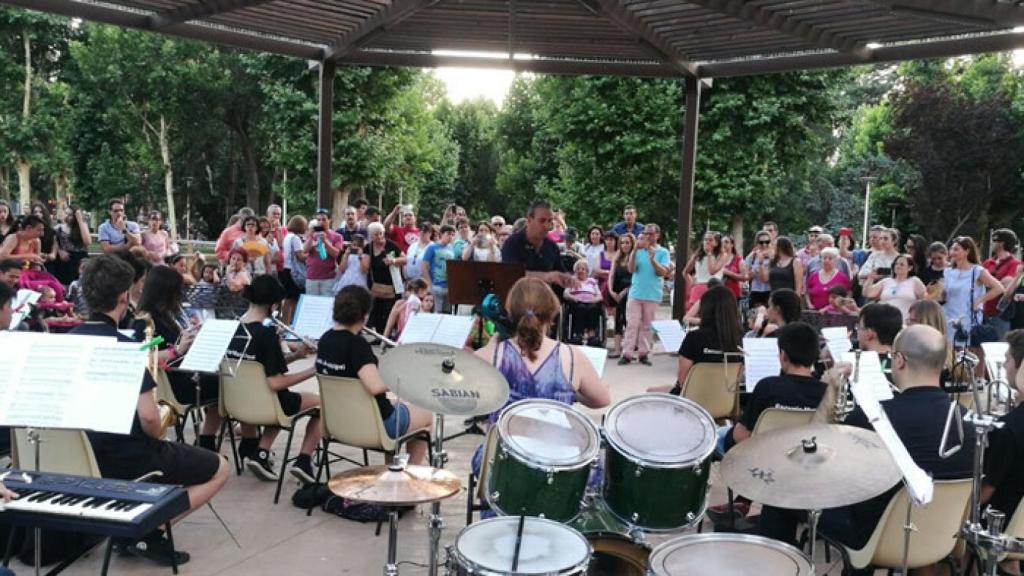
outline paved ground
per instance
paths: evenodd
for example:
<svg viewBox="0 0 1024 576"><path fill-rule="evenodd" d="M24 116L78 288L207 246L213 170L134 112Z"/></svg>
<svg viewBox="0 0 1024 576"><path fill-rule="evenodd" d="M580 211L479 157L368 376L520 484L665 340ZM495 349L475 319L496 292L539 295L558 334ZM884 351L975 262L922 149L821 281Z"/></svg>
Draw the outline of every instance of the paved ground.
<svg viewBox="0 0 1024 576"><path fill-rule="evenodd" d="M289 478L280 503L276 506L272 503L274 484L261 482L246 471L242 476L233 476L214 501L214 506L238 541L237 545L208 508L195 513L180 524L174 532L177 544L192 555L192 561L183 567L181 573L187 575L254 576L284 574L300 574L307 576L348 574L365 575L380 574L387 548L386 529L379 538L374 536L374 525L356 523L317 511L310 517L290 504L290 497L298 485ZM649 386L670 384L674 381L675 357L656 355L653 367L633 365L622 367L609 362L604 378L611 388L613 402L644 391ZM425 574L428 548L427 525L429 506L421 506L417 512L408 514L400 522L399 549L401 574ZM466 496L464 491L444 503L442 508L446 524L441 544L451 544L465 523ZM466 479L470 455L480 441L480 436L466 436L446 444L451 460L449 469ZM164 575L171 572L134 558L114 557L111 568L113 574ZM97 574L101 565L102 551L97 550L68 569L68 574ZM712 474L711 504L723 502L725 491L715 469ZM819 562L819 574L840 574L833 556L832 563ZM449 433L461 425L461 419L449 418L445 425ZM20 574L30 574L32 568L15 563L12 567ZM311 380L300 385L303 390L315 390L315 384ZM274 449L279 454L283 452L283 433ZM666 540L667 536L652 536L649 541L654 544ZM373 463L382 463L381 456L371 456ZM752 565L750 574L759 574L757 567Z"/></svg>

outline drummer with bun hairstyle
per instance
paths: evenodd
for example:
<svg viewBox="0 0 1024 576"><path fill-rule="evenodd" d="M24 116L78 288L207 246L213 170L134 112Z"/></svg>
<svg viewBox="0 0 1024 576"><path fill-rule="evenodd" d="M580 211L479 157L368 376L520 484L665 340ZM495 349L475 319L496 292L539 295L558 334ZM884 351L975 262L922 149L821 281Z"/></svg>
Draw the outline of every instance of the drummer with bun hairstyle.
<svg viewBox="0 0 1024 576"><path fill-rule="evenodd" d="M547 336L561 308L559 301L547 283L537 277L526 277L518 280L506 297L505 307L514 328L508 340L496 335L488 344L476 352L478 356L493 364L509 382L509 398L507 404L527 398L543 398L571 404L577 401L590 408L602 408L610 403L610 392L586 356L576 347L566 346ZM497 419L499 411L491 415L492 422Z"/></svg>

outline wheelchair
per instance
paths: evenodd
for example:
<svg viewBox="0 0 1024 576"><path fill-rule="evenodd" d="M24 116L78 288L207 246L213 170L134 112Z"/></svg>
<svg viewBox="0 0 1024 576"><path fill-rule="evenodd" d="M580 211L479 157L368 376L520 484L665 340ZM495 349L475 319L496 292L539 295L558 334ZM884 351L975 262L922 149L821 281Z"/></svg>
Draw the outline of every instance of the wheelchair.
<svg viewBox="0 0 1024 576"><path fill-rule="evenodd" d="M563 300L559 320L559 341L571 344L597 346L602 347L606 346L606 334L608 319L606 310L603 302L598 302L591 304L584 304L571 301ZM587 329L592 329L596 330L596 336L589 341L585 334ZM591 325L586 326L588 319Z"/></svg>

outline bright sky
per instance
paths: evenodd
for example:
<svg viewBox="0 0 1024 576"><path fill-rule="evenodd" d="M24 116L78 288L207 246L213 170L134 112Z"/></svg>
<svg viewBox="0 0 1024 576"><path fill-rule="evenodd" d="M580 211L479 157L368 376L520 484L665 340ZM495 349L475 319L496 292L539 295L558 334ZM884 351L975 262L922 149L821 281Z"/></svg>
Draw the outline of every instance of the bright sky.
<svg viewBox="0 0 1024 576"><path fill-rule="evenodd" d="M514 78L514 72L510 70L441 67L433 70L434 75L445 84L449 98L454 104L477 98L485 98L491 100L500 108Z"/></svg>

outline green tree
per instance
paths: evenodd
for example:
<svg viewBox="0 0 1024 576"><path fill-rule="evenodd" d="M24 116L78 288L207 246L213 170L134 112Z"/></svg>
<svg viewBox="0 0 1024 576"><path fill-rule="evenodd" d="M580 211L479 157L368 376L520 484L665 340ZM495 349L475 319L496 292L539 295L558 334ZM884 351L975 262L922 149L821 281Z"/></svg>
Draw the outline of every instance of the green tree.
<svg viewBox="0 0 1024 576"><path fill-rule="evenodd" d="M445 100L438 106L437 113L438 118L458 145L458 162L457 177L450 200L465 207L469 214L479 217L504 212L506 204L496 190L498 159L496 125L498 110L492 101L480 99L454 105Z"/></svg>

